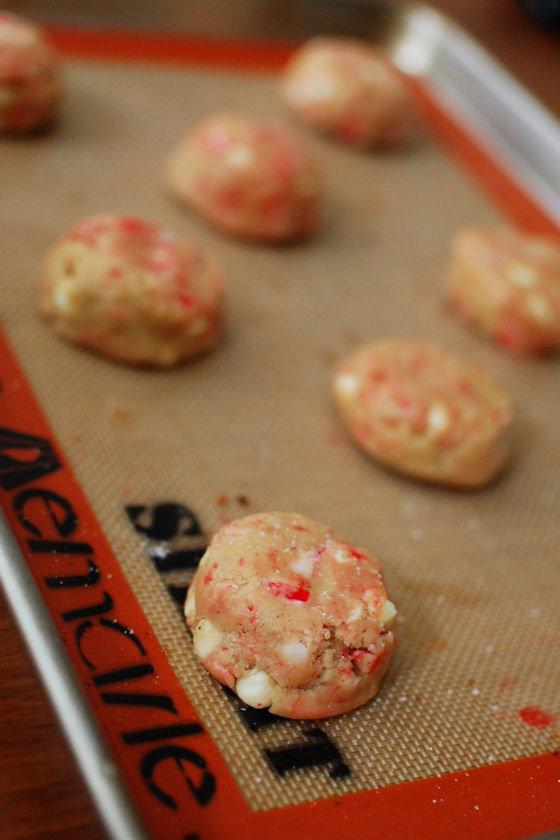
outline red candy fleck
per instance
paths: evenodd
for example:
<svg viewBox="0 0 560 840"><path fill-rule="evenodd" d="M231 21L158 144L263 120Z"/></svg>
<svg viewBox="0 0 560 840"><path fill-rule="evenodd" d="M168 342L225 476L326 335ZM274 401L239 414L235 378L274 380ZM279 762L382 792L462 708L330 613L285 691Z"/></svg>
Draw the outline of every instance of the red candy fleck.
<svg viewBox="0 0 560 840"><path fill-rule="evenodd" d="M309 591L302 587L292 585L288 583L280 581L269 581L266 588L277 597L282 597L292 601L305 602L309 599L310 595Z"/></svg>
<svg viewBox="0 0 560 840"><path fill-rule="evenodd" d="M539 341L531 336L529 332L522 325L515 322L506 322L496 331L495 336L496 340L505 347L524 352L542 352L542 348Z"/></svg>
<svg viewBox="0 0 560 840"><path fill-rule="evenodd" d="M467 396L471 396L473 392L472 385L470 381L466 379L461 379L456 382L457 389L460 393Z"/></svg>
<svg viewBox="0 0 560 840"><path fill-rule="evenodd" d="M276 158L272 162L272 166L276 174L281 181L288 182L294 177L295 171L295 163L294 156L289 149L278 149Z"/></svg>
<svg viewBox="0 0 560 840"><path fill-rule="evenodd" d="M371 437L371 429L367 424L363 423L353 424L352 431L358 442L364 445L368 443Z"/></svg>
<svg viewBox="0 0 560 840"><path fill-rule="evenodd" d="M338 132L340 137L352 143L360 143L364 141L367 133L363 118L360 114L352 114L345 119L338 127Z"/></svg>
<svg viewBox="0 0 560 840"><path fill-rule="evenodd" d="M193 297L188 295L184 293L179 293L178 297L179 301L184 308L190 309L194 308L195 304Z"/></svg>
<svg viewBox="0 0 560 840"><path fill-rule="evenodd" d="M409 411L414 411L416 408L416 403L408 397L401 396L396 398L396 404L405 412Z"/></svg>
<svg viewBox="0 0 560 840"><path fill-rule="evenodd" d="M374 672L378 665L380 660L380 657L376 657L370 662L368 673L371 674Z"/></svg>
<svg viewBox="0 0 560 840"><path fill-rule="evenodd" d="M216 199L219 207L219 210L227 214L233 210L236 210L242 203L243 197L242 192L238 186L232 185L230 186L224 186L219 193Z"/></svg>
<svg viewBox="0 0 560 840"><path fill-rule="evenodd" d="M95 217L83 221L65 235L68 240L72 241L81 240L92 246L96 246L99 237L110 230L110 222L105 218L99 218Z"/></svg>
<svg viewBox="0 0 560 840"><path fill-rule="evenodd" d="M523 708L518 711L519 718L526 724L537 727L546 727L556 722L556 716L555 714L543 711L537 707L529 706Z"/></svg>
<svg viewBox="0 0 560 840"><path fill-rule="evenodd" d="M369 675L373 674L380 660L380 656L377 656L367 649L361 648L354 649L350 648L343 652L343 656L347 655L355 662L360 664L360 670L361 670Z"/></svg>
<svg viewBox="0 0 560 840"><path fill-rule="evenodd" d="M230 138L227 133L215 128L211 131L201 136L202 145L209 153L223 153L231 142Z"/></svg>
<svg viewBox="0 0 560 840"><path fill-rule="evenodd" d="M122 231L130 235L136 236L141 235L146 235L150 229L150 225L142 220L127 216L123 216L119 222L120 227Z"/></svg>
<svg viewBox="0 0 560 840"><path fill-rule="evenodd" d="M348 546L349 552L352 557L357 560L368 560L369 558L367 554L358 550L352 546Z"/></svg>
<svg viewBox="0 0 560 840"><path fill-rule="evenodd" d="M389 377L388 371L384 369L371 370L368 377L370 382L377 384L384 383L388 381Z"/></svg>

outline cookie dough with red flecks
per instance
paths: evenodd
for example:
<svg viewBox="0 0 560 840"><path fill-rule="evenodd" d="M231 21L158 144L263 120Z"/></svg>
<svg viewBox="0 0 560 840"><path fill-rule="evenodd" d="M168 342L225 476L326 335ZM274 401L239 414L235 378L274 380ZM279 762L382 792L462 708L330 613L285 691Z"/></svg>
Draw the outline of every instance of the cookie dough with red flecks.
<svg viewBox="0 0 560 840"><path fill-rule="evenodd" d="M43 32L36 24L21 17L0 11L0 131L16 134L34 131L50 124L58 113L61 85L58 58Z"/></svg>
<svg viewBox="0 0 560 840"><path fill-rule="evenodd" d="M319 228L323 183L320 168L311 152L298 136L288 128L235 113L219 113L210 116L197 125L182 139L169 156L165 168L165 181L171 193L223 232L243 238L272 243L300 239L312 234Z"/></svg>
<svg viewBox="0 0 560 840"><path fill-rule="evenodd" d="M342 421L358 445L382 464L415 478L458 487L473 488L487 484L500 472L510 457L510 429L513 411L508 394L484 369L451 356L442 348L429 342L397 338L372 343L361 347L337 365L333 375L333 393Z"/></svg>
<svg viewBox="0 0 560 840"><path fill-rule="evenodd" d="M288 108L303 122L311 128L331 135L348 144L359 147L395 147L408 138L416 121L412 99L403 80L396 70L371 47L364 42L350 38L317 37L304 44L289 60L284 70L281 82L281 95Z"/></svg>
<svg viewBox="0 0 560 840"><path fill-rule="evenodd" d="M177 237L174 233L155 223L134 217L113 214L89 217L76 223L46 254L39 294L41 310L59 335L122 362L166 368L211 348L218 339L224 317L224 285L221 271L210 255L195 242Z"/></svg>
<svg viewBox="0 0 560 840"><path fill-rule="evenodd" d="M527 353L538 354L560 349L560 239L542 235L529 234L506 227L471 227L458 232L453 239L446 279L446 294L451 304L464 320L509 349Z"/></svg>
<svg viewBox="0 0 560 840"><path fill-rule="evenodd" d="M375 696L394 649L396 609L386 594L379 562L366 550L353 546L326 527L299 514L274 512L251 515L223 527L214 537L199 566L188 593L185 608L186 620L193 634L194 649L206 669L222 683L234 690L245 704L288 718L322 718L348 712Z"/></svg>

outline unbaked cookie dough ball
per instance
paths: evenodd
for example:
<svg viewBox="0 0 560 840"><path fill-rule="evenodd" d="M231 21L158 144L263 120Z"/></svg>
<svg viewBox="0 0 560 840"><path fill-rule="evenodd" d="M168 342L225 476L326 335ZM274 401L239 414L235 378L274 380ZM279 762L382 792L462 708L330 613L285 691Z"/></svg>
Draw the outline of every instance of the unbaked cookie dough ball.
<svg viewBox="0 0 560 840"><path fill-rule="evenodd" d="M349 144L360 147L391 147L401 144L409 134L414 122L412 100L404 81L397 72L367 44L354 39L318 37L308 42L293 55L286 65L281 82L281 94L286 106L311 128L331 135Z"/></svg>
<svg viewBox="0 0 560 840"><path fill-rule="evenodd" d="M473 227L459 231L453 239L446 279L446 291L449 301L463 319L505 347L518 351L537 354L560 349L560 240L547 236L527 234L505 227Z"/></svg>
<svg viewBox="0 0 560 840"><path fill-rule="evenodd" d="M223 283L221 271L206 251L194 242L182 239L157 224L133 217L117 215L101 215L84 219L71 228L47 253L40 288L40 308L58 333L68 339L123 362L160 367L167 367L198 354L214 345L219 335L223 320Z"/></svg>
<svg viewBox="0 0 560 840"><path fill-rule="evenodd" d="M395 646L395 606L387 598L379 563L366 551L349 544L330 529L299 514L274 512L252 515L223 527L214 537L197 570L187 596L184 612L193 635L194 650L207 670L222 683L234 690L245 704L288 718L322 718L350 711L375 696Z"/></svg>
<svg viewBox="0 0 560 840"><path fill-rule="evenodd" d="M279 242L303 238L315 232L319 225L320 205L322 193L322 176L315 159L299 137L287 128L237 114L221 113L209 117L197 125L181 140L168 159L165 170L165 180L172 194L222 231L240 237L267 242Z"/></svg>
<svg viewBox="0 0 560 840"><path fill-rule="evenodd" d="M399 338L372 343L362 347L338 364L333 377L334 396L342 421L360 447L382 464L416 478L458 487L473 488L489 483L507 463L510 453L509 431L512 418L512 407L507 392L479 367L454 358L436 344Z"/></svg>
<svg viewBox="0 0 560 840"><path fill-rule="evenodd" d="M58 60L51 46L42 32L34 23L8 13L0 12L0 131L15 133L23 133L33 131L51 123L58 111L60 95L60 82Z"/></svg>

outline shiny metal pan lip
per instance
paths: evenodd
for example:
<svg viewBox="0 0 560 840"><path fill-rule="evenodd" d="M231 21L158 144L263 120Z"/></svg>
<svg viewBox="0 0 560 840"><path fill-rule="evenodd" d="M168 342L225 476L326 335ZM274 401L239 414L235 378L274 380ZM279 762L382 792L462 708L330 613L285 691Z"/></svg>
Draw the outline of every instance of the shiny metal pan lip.
<svg viewBox="0 0 560 840"><path fill-rule="evenodd" d="M560 123L520 84L464 31L445 17L428 6L402 6L400 13L387 14L388 27L382 32L382 45L402 72L428 84L431 95L493 161L556 223L560 225Z"/></svg>
<svg viewBox="0 0 560 840"><path fill-rule="evenodd" d="M93 713L77 679L59 636L25 560L3 516L0 511L0 583L44 687L48 694L61 726L85 781L91 797L109 835L117 840L148 840L148 836L139 821L119 770L96 724Z"/></svg>

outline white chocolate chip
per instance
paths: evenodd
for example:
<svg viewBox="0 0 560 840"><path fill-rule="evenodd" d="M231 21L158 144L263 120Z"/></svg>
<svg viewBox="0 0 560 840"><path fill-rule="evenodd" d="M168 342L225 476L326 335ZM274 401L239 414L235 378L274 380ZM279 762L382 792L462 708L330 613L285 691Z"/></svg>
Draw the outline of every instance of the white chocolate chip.
<svg viewBox="0 0 560 840"><path fill-rule="evenodd" d="M363 613L363 607L360 601L356 601L354 607L345 621L349 622L357 620L362 617Z"/></svg>
<svg viewBox="0 0 560 840"><path fill-rule="evenodd" d="M188 590L184 609L186 618L189 623L193 622L196 612L196 603L194 589L191 585Z"/></svg>
<svg viewBox="0 0 560 840"><path fill-rule="evenodd" d="M311 578L317 559L313 554L309 553L308 554L304 554L291 563L291 568L298 574L306 578Z"/></svg>
<svg viewBox="0 0 560 840"><path fill-rule="evenodd" d="M252 154L250 150L244 146L232 146L227 153L227 161L233 166L241 168L250 166L252 161Z"/></svg>
<svg viewBox="0 0 560 840"><path fill-rule="evenodd" d="M351 562L353 558L349 552L341 548L337 548L334 554L334 559L337 563L344 564Z"/></svg>
<svg viewBox="0 0 560 840"><path fill-rule="evenodd" d="M305 662L309 655L309 650L306 644L297 640L293 640L286 643L281 647L280 651L283 661L284 661L290 664L299 665Z"/></svg>
<svg viewBox="0 0 560 840"><path fill-rule="evenodd" d="M385 628L389 629L394 622L397 612L395 605L389 600L385 600L381 608L379 615L379 619Z"/></svg>
<svg viewBox="0 0 560 840"><path fill-rule="evenodd" d="M319 100L329 101L333 96L335 89L332 80L328 77L318 74L308 79L299 81L297 95L298 98L307 99L311 101L321 101Z"/></svg>
<svg viewBox="0 0 560 840"><path fill-rule="evenodd" d="M427 419L428 427L431 433L436 434L444 431L449 427L450 421L449 413L445 405L439 402L435 402L431 407Z"/></svg>
<svg viewBox="0 0 560 840"><path fill-rule="evenodd" d="M36 36L33 28L26 26L22 26L15 23L7 22L0 33L0 43L4 43L9 45L23 48L32 46L36 41Z"/></svg>
<svg viewBox="0 0 560 840"><path fill-rule="evenodd" d="M515 262L507 268L507 277L512 284L522 288L532 288L537 284L538 278L538 274L536 270L529 265L519 262Z"/></svg>
<svg viewBox="0 0 560 840"><path fill-rule="evenodd" d="M552 323L555 321L555 314L547 299L543 295L536 293L531 293L527 299L527 308L536 321L543 324Z"/></svg>
<svg viewBox="0 0 560 840"><path fill-rule="evenodd" d="M345 398L350 398L356 395L360 386L357 377L349 373L342 373L336 377L334 385L339 396Z"/></svg>
<svg viewBox="0 0 560 840"><path fill-rule="evenodd" d="M368 609L368 612L372 615L376 614L378 608L379 600L379 594L374 588L369 588L364 591L363 596L363 600L366 605Z"/></svg>
<svg viewBox="0 0 560 840"><path fill-rule="evenodd" d="M240 678L237 681L235 690L240 699L248 705L252 707L263 708L269 707L272 703L275 683L267 673L256 668L249 671Z"/></svg>
<svg viewBox="0 0 560 840"><path fill-rule="evenodd" d="M202 661L209 656L217 646L221 643L223 636L222 632L217 628L208 620L202 619L195 628L193 635L193 643L195 651Z"/></svg>
<svg viewBox="0 0 560 840"><path fill-rule="evenodd" d="M70 292L72 284L70 283L62 283L55 288L53 294L53 302L57 310L61 312L68 312L72 310Z"/></svg>

